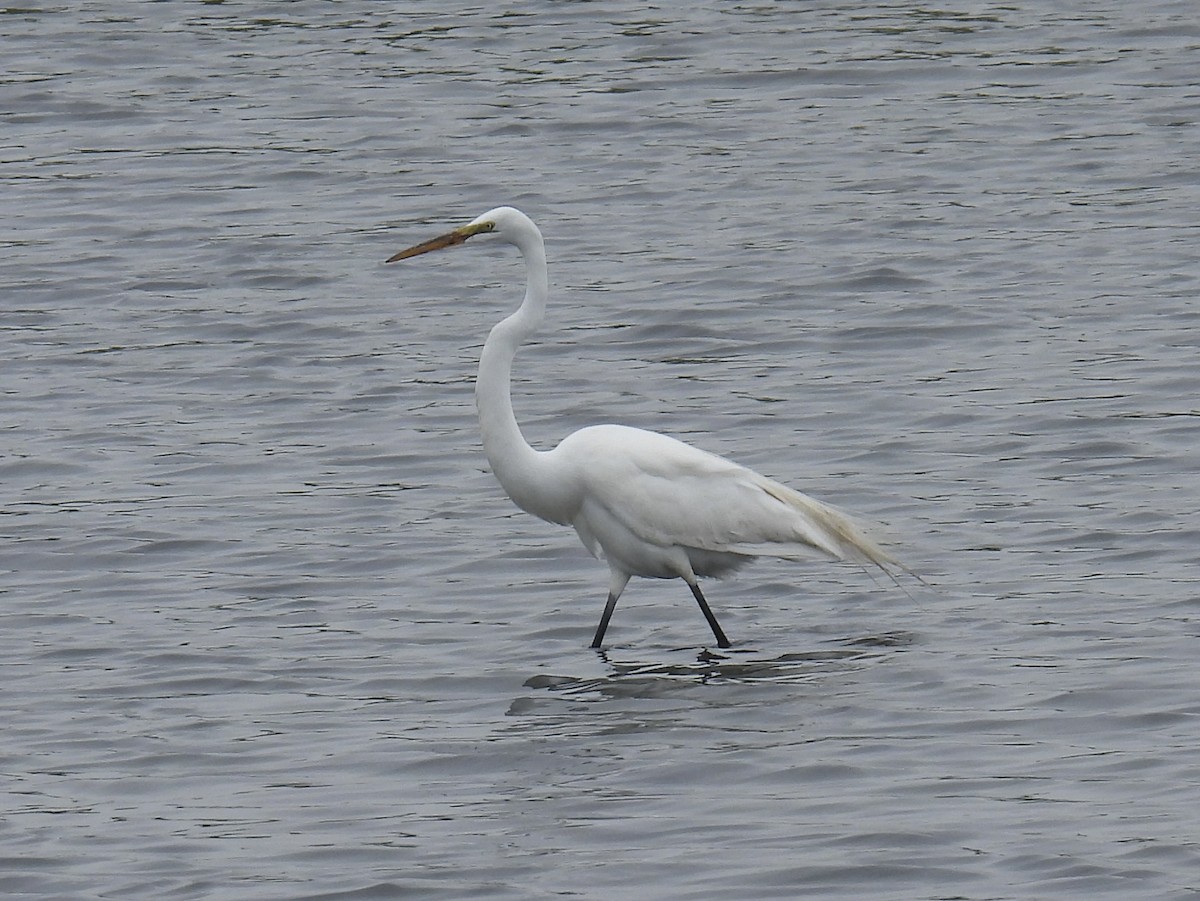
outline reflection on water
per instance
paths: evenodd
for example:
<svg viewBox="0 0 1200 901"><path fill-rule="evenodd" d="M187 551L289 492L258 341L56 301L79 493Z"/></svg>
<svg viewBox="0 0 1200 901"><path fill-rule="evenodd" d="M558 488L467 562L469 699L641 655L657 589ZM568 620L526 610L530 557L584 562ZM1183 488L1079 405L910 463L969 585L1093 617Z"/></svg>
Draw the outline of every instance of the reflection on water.
<svg viewBox="0 0 1200 901"><path fill-rule="evenodd" d="M525 682L526 687L559 693L568 697L657 697L669 693L673 684L770 683L809 682L879 657L884 649L908 647L916 640L911 633L896 632L843 640L844 647L766 657L753 649L701 650L692 662L625 662L615 659L617 652L604 649L593 651L612 672L604 678L581 678L547 675L534 676Z"/></svg>

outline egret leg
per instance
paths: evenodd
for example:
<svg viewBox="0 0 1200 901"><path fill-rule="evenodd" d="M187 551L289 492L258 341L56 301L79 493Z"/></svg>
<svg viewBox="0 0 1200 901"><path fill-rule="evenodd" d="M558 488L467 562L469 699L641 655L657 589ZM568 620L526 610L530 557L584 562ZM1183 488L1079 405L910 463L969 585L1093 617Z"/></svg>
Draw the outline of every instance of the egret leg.
<svg viewBox="0 0 1200 901"><path fill-rule="evenodd" d="M607 628L615 608L618 596L610 592L608 596L606 605L593 640L591 648L600 648Z"/></svg>
<svg viewBox="0 0 1200 901"><path fill-rule="evenodd" d="M730 647L730 643L721 628L716 618L697 584L688 584L713 632L719 647L723 649Z"/></svg>

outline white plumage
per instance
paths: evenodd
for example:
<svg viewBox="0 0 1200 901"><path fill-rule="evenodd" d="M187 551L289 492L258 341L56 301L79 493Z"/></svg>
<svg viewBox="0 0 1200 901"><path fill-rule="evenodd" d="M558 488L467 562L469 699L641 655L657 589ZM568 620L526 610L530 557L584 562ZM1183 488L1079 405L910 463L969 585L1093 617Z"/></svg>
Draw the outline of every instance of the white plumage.
<svg viewBox="0 0 1200 901"><path fill-rule="evenodd" d="M550 522L572 525L589 551L610 565L609 596L592 647L600 647L615 605L631 576L683 579L690 587L721 648L729 644L697 584L698 577L724 575L760 556L791 558L818 556L875 565L886 572L898 563L866 535L862 528L846 514L737 464L661 434L618 425L599 425L578 430L550 451L534 451L523 438L513 412L509 391L511 364L519 345L541 324L548 288L543 236L529 218L515 209L503 206L483 214L465 226L393 255L391 262L464 242L474 235L489 233L519 247L526 264L528 283L524 300L518 310L492 328L481 355L476 395L485 452L502 487L519 507Z"/></svg>

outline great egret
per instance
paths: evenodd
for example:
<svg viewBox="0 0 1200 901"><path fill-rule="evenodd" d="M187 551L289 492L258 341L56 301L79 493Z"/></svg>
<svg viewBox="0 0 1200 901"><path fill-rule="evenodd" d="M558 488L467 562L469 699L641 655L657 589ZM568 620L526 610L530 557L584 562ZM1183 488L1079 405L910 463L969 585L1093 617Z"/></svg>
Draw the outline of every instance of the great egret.
<svg viewBox="0 0 1200 901"><path fill-rule="evenodd" d="M684 579L722 649L730 644L699 587L698 576L722 576L762 555L790 558L818 555L873 564L886 572L898 563L867 536L849 516L747 468L658 433L617 425L598 425L575 431L550 451L536 451L525 440L514 415L510 395L511 364L519 347L541 324L549 287L543 237L531 219L512 207L498 207L452 231L394 254L389 263L463 243L474 236L490 234L519 248L525 263L528 287L519 309L492 328L482 350L475 392L484 450L498 481L516 505L546 521L573 526L587 550L610 565L608 598L591 647L600 648L616 604L631 576Z"/></svg>

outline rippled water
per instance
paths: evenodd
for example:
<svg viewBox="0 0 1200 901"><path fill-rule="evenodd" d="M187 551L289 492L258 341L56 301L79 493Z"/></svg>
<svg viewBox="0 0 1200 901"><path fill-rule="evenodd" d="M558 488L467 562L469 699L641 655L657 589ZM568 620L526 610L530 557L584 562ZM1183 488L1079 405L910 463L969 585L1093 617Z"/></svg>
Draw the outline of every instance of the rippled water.
<svg viewBox="0 0 1200 901"><path fill-rule="evenodd" d="M1185 898L1200 895L1200 703L1196 699L1197 402L1200 31L1188 3L991 5L518 3L505 7L302 2L22 5L1 14L0 171L4 195L0 656L4 674L0 892L73 898L709 897L890 899ZM719 654L683 585L636 580L620 604L603 654L588 650L607 576L568 532L516 512L486 472L470 387L483 334L519 297L520 266L509 248L468 248L384 268L386 255L502 202L525 208L546 230L555 296L542 339L517 360L517 413L541 447L583 424L611 420L668 431L889 525L904 559L932 584L882 585L852 567L766 562L707 591L735 645Z"/></svg>

